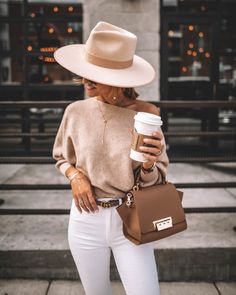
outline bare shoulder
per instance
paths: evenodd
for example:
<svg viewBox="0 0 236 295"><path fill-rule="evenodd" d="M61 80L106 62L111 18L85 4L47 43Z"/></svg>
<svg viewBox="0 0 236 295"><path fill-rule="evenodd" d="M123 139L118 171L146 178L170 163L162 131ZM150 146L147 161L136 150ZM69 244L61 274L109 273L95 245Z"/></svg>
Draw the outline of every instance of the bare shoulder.
<svg viewBox="0 0 236 295"><path fill-rule="evenodd" d="M139 100L136 100L136 111L142 112L146 112L151 113L156 115L160 115L160 108L155 105L151 103Z"/></svg>

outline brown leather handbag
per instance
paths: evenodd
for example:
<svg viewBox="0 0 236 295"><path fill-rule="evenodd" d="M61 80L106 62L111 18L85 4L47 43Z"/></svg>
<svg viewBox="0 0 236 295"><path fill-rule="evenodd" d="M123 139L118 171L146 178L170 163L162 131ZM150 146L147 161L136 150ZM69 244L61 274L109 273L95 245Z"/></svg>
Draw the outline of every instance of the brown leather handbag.
<svg viewBox="0 0 236 295"><path fill-rule="evenodd" d="M187 226L185 215L182 205L183 192L177 190L173 184L164 180L163 184L159 184L143 188L141 188L139 183L140 173L139 174L136 183L130 191L126 193L125 201L121 205L116 208L123 222L123 232L126 238L128 239L136 245L143 244L164 238L185 230Z"/></svg>

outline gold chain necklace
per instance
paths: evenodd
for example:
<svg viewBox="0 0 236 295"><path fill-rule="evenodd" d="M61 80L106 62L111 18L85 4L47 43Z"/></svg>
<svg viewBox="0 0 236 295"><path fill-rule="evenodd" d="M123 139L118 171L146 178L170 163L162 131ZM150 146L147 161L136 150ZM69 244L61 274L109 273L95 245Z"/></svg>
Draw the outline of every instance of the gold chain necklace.
<svg viewBox="0 0 236 295"><path fill-rule="evenodd" d="M106 126L108 121L105 117L100 107L98 99L96 98L99 110L102 115L104 124L103 132L102 139L102 144L104 144L104 139Z"/></svg>

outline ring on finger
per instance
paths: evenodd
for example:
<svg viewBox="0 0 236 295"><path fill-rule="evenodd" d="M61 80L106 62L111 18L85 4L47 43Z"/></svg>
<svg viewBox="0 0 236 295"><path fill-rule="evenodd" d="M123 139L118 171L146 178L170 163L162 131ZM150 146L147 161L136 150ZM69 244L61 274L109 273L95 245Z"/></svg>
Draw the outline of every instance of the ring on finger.
<svg viewBox="0 0 236 295"><path fill-rule="evenodd" d="M159 156L162 152L160 149L156 154L156 156Z"/></svg>

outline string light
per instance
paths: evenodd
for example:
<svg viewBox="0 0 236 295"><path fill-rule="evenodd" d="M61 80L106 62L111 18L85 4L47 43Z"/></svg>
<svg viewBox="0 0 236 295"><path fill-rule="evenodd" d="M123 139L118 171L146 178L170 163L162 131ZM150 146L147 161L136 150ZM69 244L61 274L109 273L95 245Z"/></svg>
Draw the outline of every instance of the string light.
<svg viewBox="0 0 236 295"><path fill-rule="evenodd" d="M189 43L188 47L189 45L189 48L192 48L190 49L194 48L194 44L193 43Z"/></svg>
<svg viewBox="0 0 236 295"><path fill-rule="evenodd" d="M30 17L34 18L36 15L33 11L30 15Z"/></svg>
<svg viewBox="0 0 236 295"><path fill-rule="evenodd" d="M208 52L206 52L205 55L206 58L210 58L210 53Z"/></svg>
<svg viewBox="0 0 236 295"><path fill-rule="evenodd" d="M54 6L56 7L53 7L53 12L57 13L59 10L58 6Z"/></svg>
<svg viewBox="0 0 236 295"><path fill-rule="evenodd" d="M46 62L55 62L55 59L52 57L45 57L44 60Z"/></svg>
<svg viewBox="0 0 236 295"><path fill-rule="evenodd" d="M74 7L73 6L69 6L68 9L69 12L73 12L74 11Z"/></svg>
<svg viewBox="0 0 236 295"><path fill-rule="evenodd" d="M204 49L203 48L199 48L199 52L202 53L204 52Z"/></svg>
<svg viewBox="0 0 236 295"><path fill-rule="evenodd" d="M32 51L33 48L30 44L27 48L28 51Z"/></svg>
<svg viewBox="0 0 236 295"><path fill-rule="evenodd" d="M192 55L192 51L191 50L187 50L187 55L191 56Z"/></svg>
<svg viewBox="0 0 236 295"><path fill-rule="evenodd" d="M70 26L67 30L68 33L72 33L73 31L73 30Z"/></svg>
<svg viewBox="0 0 236 295"><path fill-rule="evenodd" d="M197 52L195 51L193 51L192 54L195 58L197 56Z"/></svg>
<svg viewBox="0 0 236 295"><path fill-rule="evenodd" d="M199 32L198 36L199 34L199 37L202 37L200 38L204 37L204 33L203 32Z"/></svg>
<svg viewBox="0 0 236 295"><path fill-rule="evenodd" d="M50 34L54 33L54 29L53 28L49 28L48 31Z"/></svg>
<svg viewBox="0 0 236 295"><path fill-rule="evenodd" d="M174 35L174 31L173 30L169 30L168 32L168 36L171 37L175 36Z"/></svg>
<svg viewBox="0 0 236 295"><path fill-rule="evenodd" d="M206 7L205 6L201 6L201 11L206 11Z"/></svg>
<svg viewBox="0 0 236 295"><path fill-rule="evenodd" d="M189 69L185 66L184 66L181 68L182 72L186 73L188 70Z"/></svg>
<svg viewBox="0 0 236 295"><path fill-rule="evenodd" d="M193 31L194 30L194 26L193 25L189 25L188 27L189 31Z"/></svg>
<svg viewBox="0 0 236 295"><path fill-rule="evenodd" d="M40 47L40 52L53 52L59 47L42 47L41 49Z"/></svg>

